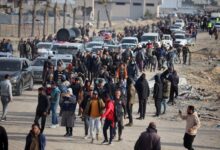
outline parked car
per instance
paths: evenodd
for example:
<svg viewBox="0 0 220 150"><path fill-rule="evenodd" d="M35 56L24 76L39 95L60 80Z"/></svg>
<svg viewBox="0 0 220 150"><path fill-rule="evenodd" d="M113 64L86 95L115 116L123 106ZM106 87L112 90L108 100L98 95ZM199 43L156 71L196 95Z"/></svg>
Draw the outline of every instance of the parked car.
<svg viewBox="0 0 220 150"><path fill-rule="evenodd" d="M7 52L0 52L0 57L5 57L10 58L8 57L13 57L13 55L11 53Z"/></svg>
<svg viewBox="0 0 220 150"><path fill-rule="evenodd" d="M4 80L4 76L7 74L9 74L11 83L12 83L12 88L13 94L19 96L22 94L23 90L28 90L26 89L32 90L34 85L33 75L33 71L31 66L29 60L25 58L17 58L11 57L13 58L0 58L0 65L1 63L0 72L0 81Z"/></svg>

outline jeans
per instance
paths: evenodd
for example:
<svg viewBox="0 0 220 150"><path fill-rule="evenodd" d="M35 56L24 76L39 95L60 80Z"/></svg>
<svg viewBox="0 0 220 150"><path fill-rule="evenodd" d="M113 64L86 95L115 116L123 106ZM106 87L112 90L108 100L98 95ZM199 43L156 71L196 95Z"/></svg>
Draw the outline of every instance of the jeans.
<svg viewBox="0 0 220 150"><path fill-rule="evenodd" d="M52 115L51 114L52 118L52 125L54 125L58 124L58 117L56 112L58 105L58 103L51 103L51 107Z"/></svg>
<svg viewBox="0 0 220 150"><path fill-rule="evenodd" d="M95 135L94 132L96 129L96 134L99 134L99 131L101 127L101 124L100 117L95 118L91 117L90 116L89 124L90 132L91 137L92 135L92 139L95 139Z"/></svg>
<svg viewBox="0 0 220 150"><path fill-rule="evenodd" d="M88 135L89 125L90 118L87 116L85 116L84 119L84 124L85 136L87 136Z"/></svg>
<svg viewBox="0 0 220 150"><path fill-rule="evenodd" d="M8 103L10 102L9 97L10 96L1 96L1 100L3 109L2 114L2 119L5 119L8 111Z"/></svg>
<svg viewBox="0 0 220 150"><path fill-rule="evenodd" d="M184 138L184 147L189 150L194 150L192 146L192 144L196 135L190 135L187 133L185 133Z"/></svg>
<svg viewBox="0 0 220 150"><path fill-rule="evenodd" d="M166 111L166 103L167 99L162 99L161 104L161 113L162 111L162 107L163 109L163 113L167 112Z"/></svg>
<svg viewBox="0 0 220 150"><path fill-rule="evenodd" d="M113 129L114 129L112 125L112 121L106 119L104 123L103 130L104 139L107 141L108 140L107 131L110 126L110 138L109 142L111 143L113 138Z"/></svg>
<svg viewBox="0 0 220 150"><path fill-rule="evenodd" d="M46 121L46 115L41 114L37 113L34 121L35 123L39 124L39 120L41 117L41 133L43 133L45 127ZM42 113L43 113L43 112L42 111Z"/></svg>
<svg viewBox="0 0 220 150"><path fill-rule="evenodd" d="M124 128L123 123L123 117L122 119L117 121L118 133L118 137L121 138L122 132Z"/></svg>

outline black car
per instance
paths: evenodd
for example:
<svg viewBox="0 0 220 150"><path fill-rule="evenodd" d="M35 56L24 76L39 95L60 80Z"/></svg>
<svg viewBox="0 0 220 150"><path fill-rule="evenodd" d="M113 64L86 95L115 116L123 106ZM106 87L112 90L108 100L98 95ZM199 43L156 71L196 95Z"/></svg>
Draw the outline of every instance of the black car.
<svg viewBox="0 0 220 150"><path fill-rule="evenodd" d="M13 94L17 95L18 96L22 94L23 90L28 90L26 89L32 90L34 82L33 81L33 73L32 68L28 59L22 58L0 58L0 81L4 80L4 76L7 74L9 74L12 85Z"/></svg>

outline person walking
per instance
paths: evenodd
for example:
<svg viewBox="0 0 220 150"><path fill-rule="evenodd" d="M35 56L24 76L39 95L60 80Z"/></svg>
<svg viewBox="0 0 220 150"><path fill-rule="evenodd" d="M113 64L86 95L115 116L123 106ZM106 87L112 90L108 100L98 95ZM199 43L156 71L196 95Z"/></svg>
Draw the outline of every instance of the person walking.
<svg viewBox="0 0 220 150"><path fill-rule="evenodd" d="M163 86L161 82L160 77L161 76L157 75L155 77L155 81L153 93L153 97L155 102L156 112L155 116L159 117L159 116L161 113L161 105L163 90Z"/></svg>
<svg viewBox="0 0 220 150"><path fill-rule="evenodd" d="M122 140L121 135L122 137L122 132L124 128L123 121L124 117L125 109L124 109L126 104L124 103L126 102L122 99L121 95L121 91L119 89L115 91L115 104L114 102L115 106L115 123L117 123L118 131L118 141L121 141Z"/></svg>
<svg viewBox="0 0 220 150"><path fill-rule="evenodd" d="M170 102L173 106L175 104L174 97L175 94L175 99L178 95L178 91L179 77L177 74L176 70L175 69L169 77L168 77L171 83L170 92L170 98L168 102L169 104Z"/></svg>
<svg viewBox="0 0 220 150"><path fill-rule="evenodd" d="M45 126L46 122L46 118L48 114L50 106L50 103L45 91L46 90L42 87L41 86L38 90L38 104L36 109L36 113L35 120L34 119L35 124L40 124L38 123L40 118L41 118L41 133L43 133Z"/></svg>
<svg viewBox="0 0 220 150"><path fill-rule="evenodd" d="M183 64L186 64L188 55L189 51L190 52L188 47L187 46L183 46L182 50L183 60Z"/></svg>
<svg viewBox="0 0 220 150"><path fill-rule="evenodd" d="M105 101L105 111L103 115L102 113L101 120L104 118L105 118L103 129L104 141L101 143L104 144L108 143L110 145L112 144L113 136L114 129L115 125L115 113L114 104L113 100L111 100L109 95L107 93ZM109 127L110 129L110 137L108 141L107 131Z"/></svg>
<svg viewBox="0 0 220 150"><path fill-rule="evenodd" d="M2 126L0 126L0 149L3 150L8 150L8 138L7 133L4 127Z"/></svg>
<svg viewBox="0 0 220 150"><path fill-rule="evenodd" d="M154 122L150 122L148 127L146 131L142 133L136 142L134 148L134 150L161 150L161 146L160 137L157 133L156 124Z"/></svg>
<svg viewBox="0 0 220 150"><path fill-rule="evenodd" d="M163 78L162 81L163 87L163 91L161 104L161 108L163 108L163 110L162 114L165 114L166 112L166 104L169 98L170 90L170 86L171 86L169 81L165 78Z"/></svg>
<svg viewBox="0 0 220 150"><path fill-rule="evenodd" d="M6 117L8 110L8 105L11 101L12 103L13 98L12 93L12 85L10 81L10 78L8 74L6 74L3 81L0 83L1 95L1 100L3 109L2 114L1 121L6 121Z"/></svg>
<svg viewBox="0 0 220 150"><path fill-rule="evenodd" d="M136 119L142 120L143 119L145 119L146 107L147 102L150 92L149 86L147 81L146 79L146 75L143 73L140 77L136 82L135 87L138 95L139 103L139 107L140 117Z"/></svg>
<svg viewBox="0 0 220 150"><path fill-rule="evenodd" d="M58 119L57 112L56 114L57 109L60 99L61 92L54 81L51 83L52 92L51 90L51 97L50 102L51 100L51 106L50 108L52 112L52 125L49 127L54 128L55 128L59 125L58 123Z"/></svg>
<svg viewBox="0 0 220 150"><path fill-rule="evenodd" d="M189 150L194 150L193 146L192 145L197 133L197 131L200 127L200 120L196 111L195 112L195 107L191 105L189 105L187 109L187 115L183 115L181 111L179 111L179 116L184 120L186 120L186 129L184 137L184 147Z"/></svg>
<svg viewBox="0 0 220 150"><path fill-rule="evenodd" d="M133 109L133 105L135 102L135 97L136 91L134 85L134 84L131 78L128 78L127 81L127 110L129 121L129 123L125 125L128 126L132 126L133 124L133 115L132 117Z"/></svg>
<svg viewBox="0 0 220 150"><path fill-rule="evenodd" d="M75 122L75 113L77 101L76 102L76 97L73 93L71 88L68 88L67 91L67 93L63 93L63 97L60 102L61 110L62 113L61 114L62 119L61 120L61 126L65 126L66 128L66 134L63 136L67 137L71 137L73 135L72 132Z"/></svg>
<svg viewBox="0 0 220 150"><path fill-rule="evenodd" d="M32 126L32 128L30 132L27 136L26 139L25 150L45 150L46 144L46 139L45 135L41 132L39 124L34 123Z"/></svg>
<svg viewBox="0 0 220 150"><path fill-rule="evenodd" d="M89 121L90 135L92 136L92 140L91 143L93 143L95 139L95 133L94 133L96 129L96 139L98 142L99 138L99 131L101 127L100 117L101 117L103 110L105 107L105 105L102 99L99 99L98 94L98 92L97 91L93 91L93 93L89 106L88 114L90 117Z"/></svg>

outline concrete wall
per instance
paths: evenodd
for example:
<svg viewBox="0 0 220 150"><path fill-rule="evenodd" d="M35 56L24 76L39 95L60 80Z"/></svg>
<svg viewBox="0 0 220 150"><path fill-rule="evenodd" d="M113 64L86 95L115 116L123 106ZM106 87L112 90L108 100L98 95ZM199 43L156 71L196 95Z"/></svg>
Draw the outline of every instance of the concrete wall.
<svg viewBox="0 0 220 150"><path fill-rule="evenodd" d="M159 17L159 8L161 1L162 0L145 0L145 12L148 11L156 17Z"/></svg>

